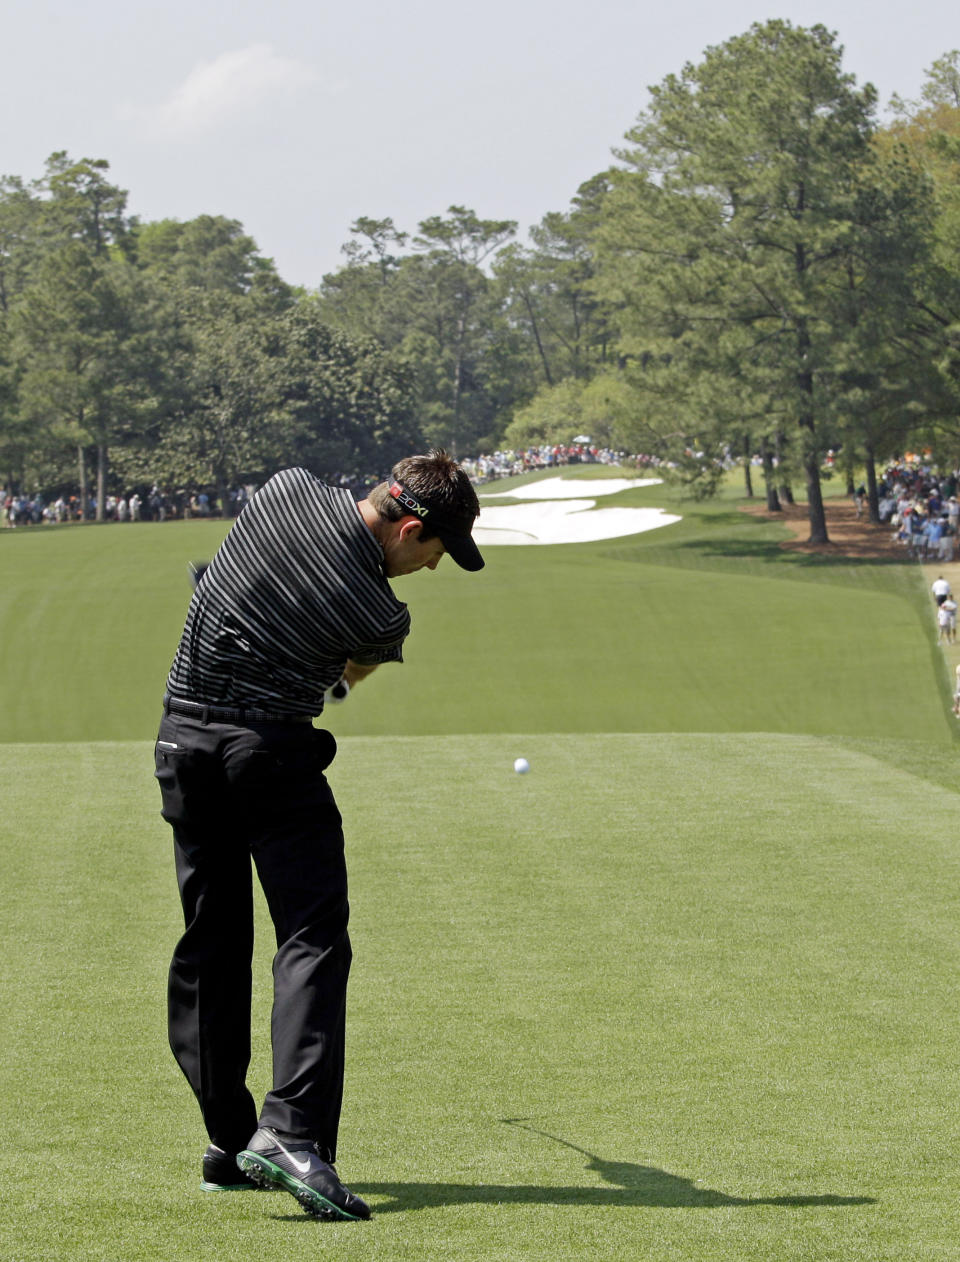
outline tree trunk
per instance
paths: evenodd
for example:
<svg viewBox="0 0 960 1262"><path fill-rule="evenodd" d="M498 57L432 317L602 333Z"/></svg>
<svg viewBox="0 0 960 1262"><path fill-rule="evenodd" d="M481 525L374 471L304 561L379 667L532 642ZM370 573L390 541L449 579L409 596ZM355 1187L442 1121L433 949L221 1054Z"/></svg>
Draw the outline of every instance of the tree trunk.
<svg viewBox="0 0 960 1262"><path fill-rule="evenodd" d="M221 518L228 519L230 515L230 502L229 489L226 477L221 470L216 470L215 475L216 492L220 504Z"/></svg>
<svg viewBox="0 0 960 1262"><path fill-rule="evenodd" d="M97 493L96 519L99 523L105 520L105 507L108 461L108 449L106 444L100 443L97 447L97 477L96 481Z"/></svg>
<svg viewBox="0 0 960 1262"><path fill-rule="evenodd" d="M856 491L855 474L855 455L853 443L848 440L843 443L843 470L846 480L846 493L849 497L853 497Z"/></svg>
<svg viewBox="0 0 960 1262"><path fill-rule="evenodd" d="M753 498L754 493L753 489L751 471L751 446L749 434L745 434L743 440L743 450L745 493L748 498Z"/></svg>
<svg viewBox="0 0 960 1262"><path fill-rule="evenodd" d="M767 510L777 512L782 511L782 507L776 486L775 472L772 454L767 439L763 436L760 442L760 450L765 487Z"/></svg>
<svg viewBox="0 0 960 1262"><path fill-rule="evenodd" d="M537 348L542 364L547 385L553 386L553 380L548 359L543 346L535 313L528 293L524 291L523 300L527 310Z"/></svg>
<svg viewBox="0 0 960 1262"><path fill-rule="evenodd" d="M879 503L876 472L875 452L872 443L867 442L866 447L866 453L865 457L867 481L869 512L869 520L874 524L880 524Z"/></svg>
<svg viewBox="0 0 960 1262"><path fill-rule="evenodd" d="M79 520L86 521L89 496L88 474L85 449L81 443L78 447L78 475L80 495L80 503Z"/></svg>
<svg viewBox="0 0 960 1262"><path fill-rule="evenodd" d="M462 314L458 320L454 367L452 385L452 402L453 422L452 431L454 436L458 436L462 390L464 353L463 346L465 331L465 318Z"/></svg>
<svg viewBox="0 0 960 1262"><path fill-rule="evenodd" d="M798 324L796 348L797 352L797 383L802 401L798 423L806 438L804 458L804 466L806 475L808 510L810 525L810 544L824 544L829 542L827 531L820 478L820 465L817 447L814 417L813 386L813 374L810 367L810 339L805 320L800 320ZM804 247L800 242L796 248L798 274L802 274L806 266Z"/></svg>
<svg viewBox="0 0 960 1262"><path fill-rule="evenodd" d="M785 442L785 438L782 430L777 430L774 437L779 481L779 496L783 503L793 505L795 501L790 480L786 473L786 465L783 454Z"/></svg>
<svg viewBox="0 0 960 1262"><path fill-rule="evenodd" d="M800 423L811 432L809 449L804 458L810 528L809 542L815 544L824 544L829 542L827 530L820 477L819 456L814 440L812 418L804 418Z"/></svg>

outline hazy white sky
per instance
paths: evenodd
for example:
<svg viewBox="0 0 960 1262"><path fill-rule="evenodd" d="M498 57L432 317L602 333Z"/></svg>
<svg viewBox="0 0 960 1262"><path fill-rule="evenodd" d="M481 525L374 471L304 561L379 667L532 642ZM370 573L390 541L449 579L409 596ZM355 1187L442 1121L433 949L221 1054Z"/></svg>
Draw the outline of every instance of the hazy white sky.
<svg viewBox="0 0 960 1262"><path fill-rule="evenodd" d="M916 97L929 63L960 44L956 0L876 0L871 6L849 0L792 0L772 10L736 0L676 0L654 4L609 0L490 0L472 7L445 0L329 4L329 0L217 1L11 0L4 13L0 173L36 178L53 150L110 161L112 178L130 192L130 209L145 219L222 214L241 220L287 281L312 287L341 261L339 250L357 216L390 217L405 231L456 202L485 217L517 219L521 236L549 210L565 210L580 183L611 163L611 152L646 101L646 87L756 22L779 16L806 27L819 22L838 32L848 72L875 85L884 104L892 93Z"/></svg>

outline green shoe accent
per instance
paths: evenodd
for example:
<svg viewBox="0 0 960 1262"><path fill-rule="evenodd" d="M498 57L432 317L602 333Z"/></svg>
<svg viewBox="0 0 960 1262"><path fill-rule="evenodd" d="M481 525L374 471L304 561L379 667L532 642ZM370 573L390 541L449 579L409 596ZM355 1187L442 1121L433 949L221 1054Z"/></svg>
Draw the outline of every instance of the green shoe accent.
<svg viewBox="0 0 960 1262"><path fill-rule="evenodd" d="M317 1191L259 1154L245 1150L238 1154L237 1161L239 1168L260 1186L266 1188L280 1188L292 1194L307 1212L322 1218L352 1221L361 1221L358 1217L347 1212L330 1201Z"/></svg>
<svg viewBox="0 0 960 1262"><path fill-rule="evenodd" d="M200 1190L204 1192L223 1192L246 1191L254 1191L259 1190L256 1186L249 1181L233 1184L224 1184L201 1181Z"/></svg>

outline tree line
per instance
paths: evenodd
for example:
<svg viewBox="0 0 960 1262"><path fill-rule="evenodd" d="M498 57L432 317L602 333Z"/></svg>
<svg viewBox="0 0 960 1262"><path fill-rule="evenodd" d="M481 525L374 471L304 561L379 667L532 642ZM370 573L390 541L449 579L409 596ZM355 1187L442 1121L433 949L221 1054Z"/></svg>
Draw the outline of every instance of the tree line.
<svg viewBox="0 0 960 1262"><path fill-rule="evenodd" d="M107 490L158 481L172 488L213 486L224 503L228 487L288 462L305 462L324 469L349 468L357 461L378 465L380 450L406 450L418 437L408 371L369 339L350 339L322 322L316 298L290 288L235 221L215 216L140 224L126 213L126 193L109 182L106 161L50 157L42 178L29 185L11 176L0 182L0 468L9 486L52 488L79 484L84 505L95 482L98 517L102 516Z"/></svg>
<svg viewBox="0 0 960 1262"><path fill-rule="evenodd" d="M341 265L312 292L288 286L237 221L219 217L140 223L126 213L126 194L109 182L107 162L53 154L39 181L0 180L0 477L41 486L96 480L99 512L108 486L158 480L173 486L227 487L299 461L326 473L380 471L413 446L439 443L462 453L567 441L581 431L614 448L660 456L696 494L710 494L730 456L760 455L765 496L773 509L803 486L814 540L827 539L821 488L824 452L835 449L847 478L863 467L876 519L878 463L910 443L930 445L950 465L960 464L960 53L947 53L928 70L920 101L894 100L892 120L879 124L875 90L845 74L834 34L773 21L754 25L655 86L610 168L583 181L566 211L548 213L521 245L515 221L482 219L470 208L455 205L406 232L389 217L357 219Z"/></svg>

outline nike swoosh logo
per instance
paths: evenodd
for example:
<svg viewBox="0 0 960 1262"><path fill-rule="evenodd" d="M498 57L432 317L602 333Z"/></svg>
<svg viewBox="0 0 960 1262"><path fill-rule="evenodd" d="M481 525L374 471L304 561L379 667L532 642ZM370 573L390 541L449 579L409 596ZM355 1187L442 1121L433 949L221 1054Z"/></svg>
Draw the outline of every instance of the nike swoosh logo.
<svg viewBox="0 0 960 1262"><path fill-rule="evenodd" d="M309 1171L311 1163L309 1156L302 1162L295 1157L283 1144L279 1139L276 1139L277 1145L280 1149L288 1158L298 1173L305 1174Z"/></svg>

